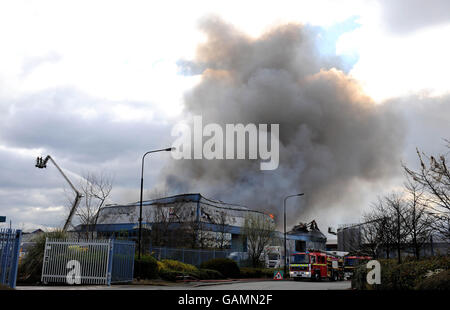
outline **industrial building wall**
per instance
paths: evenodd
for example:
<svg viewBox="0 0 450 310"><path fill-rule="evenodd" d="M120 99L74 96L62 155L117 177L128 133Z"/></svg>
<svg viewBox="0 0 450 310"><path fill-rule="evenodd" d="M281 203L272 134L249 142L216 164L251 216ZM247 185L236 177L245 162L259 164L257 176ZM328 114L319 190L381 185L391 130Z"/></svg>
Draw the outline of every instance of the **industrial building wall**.
<svg viewBox="0 0 450 310"><path fill-rule="evenodd" d="M148 201L144 201L142 207L143 222L146 228L151 230L152 239L161 245L168 246L216 247L225 243L227 247L242 251L247 251L246 241L242 239L242 228L245 224L246 217L250 214L273 221L269 215L240 205L226 203L205 198L199 194L185 194ZM139 202L127 205L114 205L103 208L100 213L96 228L103 233L112 234L116 230L127 231L132 237L136 232L139 215Z"/></svg>
<svg viewBox="0 0 450 310"><path fill-rule="evenodd" d="M356 227L347 227L339 228L337 232L337 245L338 251L342 251L349 252L356 251L360 250L362 244L361 235L361 230L360 225Z"/></svg>
<svg viewBox="0 0 450 310"><path fill-rule="evenodd" d="M264 217L270 220L272 220L269 216L260 212L248 209L243 207L226 204L221 205L210 200L202 199L199 202L189 201L159 204L143 204L143 221L148 223L161 222L190 222L198 220L199 222L213 224L240 227L244 227L245 218L249 213ZM99 217L98 224L138 223L139 214L139 205L127 205L123 206L110 206L101 210Z"/></svg>
<svg viewBox="0 0 450 310"><path fill-rule="evenodd" d="M191 221L196 218L197 202L184 202L182 203L176 203L151 205L145 204L142 206L143 221L148 223L159 222L162 218L167 219L167 221L177 222L179 218L185 221ZM139 216L139 205L126 205L122 206L109 206L102 209L99 215L98 224L108 224L131 223L137 223Z"/></svg>

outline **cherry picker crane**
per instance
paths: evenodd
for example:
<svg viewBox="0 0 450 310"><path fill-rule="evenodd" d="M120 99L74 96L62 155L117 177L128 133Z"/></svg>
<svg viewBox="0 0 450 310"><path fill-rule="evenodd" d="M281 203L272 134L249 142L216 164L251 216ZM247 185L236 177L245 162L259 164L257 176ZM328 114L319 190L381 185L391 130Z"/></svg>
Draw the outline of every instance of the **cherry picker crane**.
<svg viewBox="0 0 450 310"><path fill-rule="evenodd" d="M49 160L52 162L64 178L69 184L71 188L72 188L76 195L75 199L71 207L70 211L63 228L63 231L66 231L71 222L73 216L83 195L79 192L62 170L56 163L53 158L49 155L47 155L44 160L42 157L37 157L35 167L42 169L45 168L48 161Z"/></svg>

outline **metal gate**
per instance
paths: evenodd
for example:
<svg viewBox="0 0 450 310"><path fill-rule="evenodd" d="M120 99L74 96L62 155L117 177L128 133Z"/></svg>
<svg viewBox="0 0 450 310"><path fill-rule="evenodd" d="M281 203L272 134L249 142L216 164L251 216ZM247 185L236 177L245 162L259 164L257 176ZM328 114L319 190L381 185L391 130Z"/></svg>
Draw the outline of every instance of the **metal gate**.
<svg viewBox="0 0 450 310"><path fill-rule="evenodd" d="M21 238L21 230L4 229L0 229L0 284L7 285L12 288L15 288L17 275L19 255Z"/></svg>
<svg viewBox="0 0 450 310"><path fill-rule="evenodd" d="M133 280L134 266L135 243L131 241L119 240L113 240L113 252L111 278L112 283L126 282L130 282Z"/></svg>
<svg viewBox="0 0 450 310"><path fill-rule="evenodd" d="M51 239L47 238L45 248L41 280L44 283L90 284L104 284L109 285L116 282L129 282L133 280L134 255L134 242L128 241L120 241L111 239L107 240L85 240Z"/></svg>

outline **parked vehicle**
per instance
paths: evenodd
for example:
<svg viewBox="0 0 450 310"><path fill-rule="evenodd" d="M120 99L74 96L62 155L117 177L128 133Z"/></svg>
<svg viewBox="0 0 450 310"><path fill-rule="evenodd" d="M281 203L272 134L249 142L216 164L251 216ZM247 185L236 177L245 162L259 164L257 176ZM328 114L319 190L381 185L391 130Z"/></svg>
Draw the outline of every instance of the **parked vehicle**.
<svg viewBox="0 0 450 310"><path fill-rule="evenodd" d="M344 275L345 279L351 279L353 275L354 271L354 270L358 265L366 263L373 258L366 256L345 256L344 259Z"/></svg>
<svg viewBox="0 0 450 310"><path fill-rule="evenodd" d="M271 246L267 248L265 252L265 264L267 268L279 268L283 266L282 257L282 248L279 246Z"/></svg>
<svg viewBox="0 0 450 310"><path fill-rule="evenodd" d="M332 254L329 252L317 250L309 250L311 251L293 253L290 258L289 273L290 277L296 280L303 278L305 278L318 281L324 279L328 279L332 281L343 280L344 278L343 258L344 257Z"/></svg>
<svg viewBox="0 0 450 310"><path fill-rule="evenodd" d="M231 252L228 256L227 258L231 259L239 263L240 261L244 261L249 259L249 257L248 252Z"/></svg>

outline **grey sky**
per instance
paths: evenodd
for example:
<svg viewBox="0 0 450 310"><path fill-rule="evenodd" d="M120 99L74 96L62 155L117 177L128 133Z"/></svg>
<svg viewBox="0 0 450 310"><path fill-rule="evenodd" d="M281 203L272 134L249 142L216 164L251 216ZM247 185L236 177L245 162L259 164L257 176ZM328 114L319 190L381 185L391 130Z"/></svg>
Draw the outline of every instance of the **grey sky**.
<svg viewBox="0 0 450 310"><path fill-rule="evenodd" d="M426 28L439 25L450 25L450 2L446 0L429 0L425 1L421 0L396 0L392 1L386 0L377 0L380 4L382 17L386 27L388 30L400 35L402 34L406 34Z"/></svg>
<svg viewBox="0 0 450 310"><path fill-rule="evenodd" d="M447 82L449 69L448 45L450 12L449 1L352 1L284 1L268 2L255 15L253 3L200 1L193 4L178 3L179 10L173 10L173 4L150 5L144 1L131 6L125 1L114 3L99 1L96 5L74 2L66 8L53 1L0 3L0 39L3 43L0 52L0 215L6 215L18 228L23 222L28 227L61 225L65 210L64 181L51 164L45 171L34 168L35 157L51 154L75 181L86 171L106 171L114 177L114 186L110 202L124 203L138 200L140 161L143 153L152 149L170 146L174 139L170 134L173 125L192 111L208 115L211 120L221 117L229 121L269 121L274 118L261 115L280 116L281 128L292 128L296 101L287 97L295 92L291 86L292 76L283 72L298 73L298 78L334 68L340 69L340 55L319 58L313 37L303 36L304 41L296 47L283 36L272 36L273 41L260 40L260 46L253 49L245 43L228 56L226 51L215 45L216 52L224 52L219 63L205 49L200 63L196 57L197 49L205 39L198 27L199 21L211 13L217 14L238 30L252 38L290 22L322 27L323 33L332 26L355 16L361 26L346 33L336 43L344 53L359 55L358 61L348 74L359 83L367 95L386 100L385 106L400 119L398 124L384 124L385 128L375 128L376 132L390 141L389 148L400 148L392 162L403 160L412 165L416 164L415 146L435 155L445 150L442 138L450 138L450 89ZM329 188L331 193L345 189L346 194L339 201L308 215L308 219L317 218L323 230L329 225L356 221L361 213L375 197L403 182L400 170L380 184L370 184L359 179L351 166L347 172L355 179ZM272 64L283 69L275 72L261 70L260 75L253 75L254 91L246 92L244 86L235 98L249 97L255 105L244 109L235 102L226 110L218 109L216 104L195 100L199 90L207 91L207 85L200 80L204 68L233 68L245 77L278 58L268 52L278 44L279 57L287 61ZM166 169L174 167L169 154L155 154L147 159L145 185L148 190L161 183L174 184L169 193L179 194L177 173L190 175L194 162L166 173ZM328 85L317 83L313 99L332 110L335 106L322 103L333 99ZM260 112L256 103L273 100L269 95L276 95L288 103L284 112L269 108ZM194 191L220 198L218 178L207 183L210 187L196 187ZM254 193L243 191L237 195L225 196L229 202L243 203ZM341 111L336 111L327 118L317 117L314 129L322 121L346 125L345 119L332 119ZM404 140L396 142L389 127L397 128L402 123L404 127ZM228 102L227 92L210 93L211 98ZM275 89L270 94L256 91L264 82ZM289 177L278 182L277 191L288 187ZM302 145L291 144L284 152L301 151ZM375 15L371 3L379 4L380 15ZM280 173L290 173L291 165L280 167ZM231 32L229 39L242 40ZM429 31L430 35L420 35L422 29ZM231 189L239 192L238 181ZM360 138L367 128L361 125Z"/></svg>

